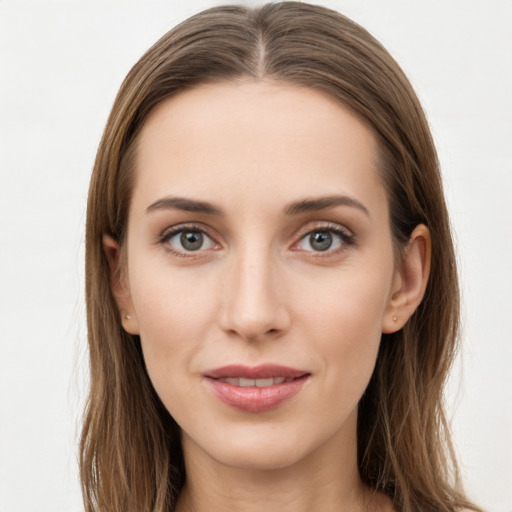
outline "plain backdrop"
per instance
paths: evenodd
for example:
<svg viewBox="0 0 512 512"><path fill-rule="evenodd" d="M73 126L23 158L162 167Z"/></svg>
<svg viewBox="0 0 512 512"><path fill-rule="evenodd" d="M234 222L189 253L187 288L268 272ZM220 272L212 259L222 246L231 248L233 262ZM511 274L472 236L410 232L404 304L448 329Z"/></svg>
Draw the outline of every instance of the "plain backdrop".
<svg viewBox="0 0 512 512"><path fill-rule="evenodd" d="M113 99L125 74L148 47L175 24L195 12L221 2L208 1L40 1L0 0L0 341L0 512L80 512L82 508L77 471L77 433L87 387L86 337L83 290L84 222L88 181L96 149ZM463 350L448 386L447 401L469 495L489 511L512 512L512 337L510 323L512 316L512 60L512 0L336 0L320 2L352 17L380 39L405 69L425 106L438 147L457 244L463 289L464 319Z"/></svg>

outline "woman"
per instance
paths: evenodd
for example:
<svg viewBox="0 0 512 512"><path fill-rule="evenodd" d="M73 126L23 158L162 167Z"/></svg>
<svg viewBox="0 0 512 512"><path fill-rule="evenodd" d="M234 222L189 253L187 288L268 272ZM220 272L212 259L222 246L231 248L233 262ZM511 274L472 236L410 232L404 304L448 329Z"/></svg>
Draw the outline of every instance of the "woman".
<svg viewBox="0 0 512 512"><path fill-rule="evenodd" d="M441 400L443 385L456 348L459 308L455 260L435 150L422 109L408 81L388 53L361 27L331 10L288 1L259 8L217 7L190 18L157 42L130 71L116 99L99 148L90 188L86 233L87 300L92 385L81 442L82 483L87 511L279 510L432 511L480 510L467 500L460 487Z"/></svg>

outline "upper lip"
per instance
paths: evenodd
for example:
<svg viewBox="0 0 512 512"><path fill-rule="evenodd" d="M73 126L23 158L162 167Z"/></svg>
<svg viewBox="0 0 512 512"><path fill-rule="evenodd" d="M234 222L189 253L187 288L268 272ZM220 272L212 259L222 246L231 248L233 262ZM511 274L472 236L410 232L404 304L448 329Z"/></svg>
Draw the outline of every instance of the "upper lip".
<svg viewBox="0 0 512 512"><path fill-rule="evenodd" d="M262 379L278 377L293 378L298 378L309 374L309 372L303 370L272 364L264 364L252 367L243 365L233 364L210 370L204 373L205 377L216 379L233 378Z"/></svg>

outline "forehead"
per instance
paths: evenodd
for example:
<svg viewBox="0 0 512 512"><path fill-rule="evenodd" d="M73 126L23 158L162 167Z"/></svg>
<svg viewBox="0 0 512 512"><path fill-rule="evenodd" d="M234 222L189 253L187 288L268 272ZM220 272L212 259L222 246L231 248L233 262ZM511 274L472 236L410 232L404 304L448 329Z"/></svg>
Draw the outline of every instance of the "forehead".
<svg viewBox="0 0 512 512"><path fill-rule="evenodd" d="M245 81L201 85L164 101L153 110L141 130L136 161L136 175L133 202L143 205L162 195L196 196L217 202L242 205L280 203L310 195L331 195L335 193L347 193L367 202L381 201L385 193L378 178L376 140L371 130L350 110L329 96L312 89L279 82Z"/></svg>

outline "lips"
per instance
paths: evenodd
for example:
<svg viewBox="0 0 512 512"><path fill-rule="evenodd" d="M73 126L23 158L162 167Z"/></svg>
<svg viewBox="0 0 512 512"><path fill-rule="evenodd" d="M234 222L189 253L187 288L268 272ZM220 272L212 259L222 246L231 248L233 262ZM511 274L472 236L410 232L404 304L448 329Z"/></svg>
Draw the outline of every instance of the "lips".
<svg viewBox="0 0 512 512"><path fill-rule="evenodd" d="M249 412L261 412L270 410L296 395L300 391L311 374L302 370L276 365L267 364L254 367L250 367L239 365L226 366L206 372L204 376L210 388L217 397L226 405Z"/></svg>

